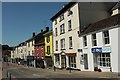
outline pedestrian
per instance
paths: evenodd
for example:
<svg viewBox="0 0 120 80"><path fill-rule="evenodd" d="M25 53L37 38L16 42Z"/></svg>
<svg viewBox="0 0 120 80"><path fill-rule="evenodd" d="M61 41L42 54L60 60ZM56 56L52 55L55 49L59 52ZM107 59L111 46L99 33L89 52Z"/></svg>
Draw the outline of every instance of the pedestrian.
<svg viewBox="0 0 120 80"><path fill-rule="evenodd" d="M44 67L47 67L47 64L45 60L43 60L44 64Z"/></svg>

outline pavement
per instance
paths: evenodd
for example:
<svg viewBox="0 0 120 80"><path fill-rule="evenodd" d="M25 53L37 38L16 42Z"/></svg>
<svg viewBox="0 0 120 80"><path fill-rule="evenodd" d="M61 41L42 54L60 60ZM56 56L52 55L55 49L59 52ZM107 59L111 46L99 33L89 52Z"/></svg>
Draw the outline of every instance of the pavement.
<svg viewBox="0 0 120 80"><path fill-rule="evenodd" d="M18 65L27 69L29 68L31 70L40 72L39 71L49 72L48 73L50 72L52 75L52 73L59 74L67 74L78 75L82 75L90 77L94 77L105 78L120 78L120 75L119 77L118 73L110 72L102 72L88 71L81 71L71 70L71 74L69 70L63 69L62 70L56 69L56 71L54 71L52 67L51 69L49 68L44 69L40 68L28 67L26 66L20 65ZM16 65L15 63L14 65Z"/></svg>
<svg viewBox="0 0 120 80"><path fill-rule="evenodd" d="M3 78L8 78L6 77L7 71L11 73L13 75L10 77L15 78L22 78L22 79L23 80L23 78L28 78L27 79L29 78L34 80L33 78L37 79L41 78L43 78L39 80L54 80L54 78L58 78L56 79L62 78L62 79L67 78L71 79L74 78L78 79L76 78L89 78L93 80L93 78L97 78L97 79L98 80L98 78L110 79L110 80L113 79L120 79L120 75L119 77L117 73L109 72L102 72L86 71L78 71L72 70L70 74L69 70L64 70L66 69L60 70L57 69L55 72L52 68L50 69L48 69L44 68L46 69L39 68L29 67L21 65L19 65L11 63L10 64L8 67L7 64L3 63L4 67L3 74Z"/></svg>

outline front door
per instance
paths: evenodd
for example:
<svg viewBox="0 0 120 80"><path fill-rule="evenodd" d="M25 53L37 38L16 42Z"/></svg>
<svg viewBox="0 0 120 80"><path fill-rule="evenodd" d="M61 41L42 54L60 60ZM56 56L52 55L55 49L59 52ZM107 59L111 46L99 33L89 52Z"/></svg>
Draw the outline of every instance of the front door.
<svg viewBox="0 0 120 80"><path fill-rule="evenodd" d="M61 55L61 66L62 68L66 68L66 59L65 55Z"/></svg>
<svg viewBox="0 0 120 80"><path fill-rule="evenodd" d="M88 69L88 58L87 54L84 54L84 68L87 69Z"/></svg>

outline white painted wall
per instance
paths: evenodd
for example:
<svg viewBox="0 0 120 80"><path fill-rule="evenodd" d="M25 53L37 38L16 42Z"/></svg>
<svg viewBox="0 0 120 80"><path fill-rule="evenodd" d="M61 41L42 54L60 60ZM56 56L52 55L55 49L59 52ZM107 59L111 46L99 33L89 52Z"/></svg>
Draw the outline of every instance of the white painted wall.
<svg viewBox="0 0 120 80"><path fill-rule="evenodd" d="M18 49L18 47L16 47L15 50L15 58L19 58Z"/></svg>
<svg viewBox="0 0 120 80"><path fill-rule="evenodd" d="M115 29L111 29L110 32L110 40L111 46L110 44L111 48L111 61L112 71L114 72L118 72L118 28L113 28Z"/></svg>
<svg viewBox="0 0 120 80"><path fill-rule="evenodd" d="M26 46L27 54L28 57L29 53L30 50L30 56L32 56L32 51L34 51L34 46L32 46L32 41L34 45L34 40L31 41L27 42L27 48ZM30 47L28 47L28 43L30 43Z"/></svg>
<svg viewBox="0 0 120 80"><path fill-rule="evenodd" d="M111 47L111 54L110 52L111 59L111 63L112 71L114 72L118 72L118 28L113 28L115 29L110 29L109 32L110 40L110 44L108 45L104 45L103 41L103 37L102 32L100 32L96 33L97 39L97 45L99 45L95 47ZM92 47L93 49L92 44L91 34L88 34L87 37L87 47L83 47L83 37L80 37L80 41L82 45L80 45L80 49L81 49L84 51L80 54L84 53L82 54L88 54L88 61L89 69L87 70L84 69L84 65L81 65L81 70L84 71L94 71L94 65L93 61L94 63L93 58L93 52L92 54L91 49ZM110 68L104 67L99 67L101 68L103 72L110 72Z"/></svg>
<svg viewBox="0 0 120 80"><path fill-rule="evenodd" d="M12 50L11 53L11 59L12 59L16 58L14 57L15 53L15 50Z"/></svg>
<svg viewBox="0 0 120 80"><path fill-rule="evenodd" d="M57 19L57 23L55 26L55 22L54 20L52 24L53 24L53 52L56 53L60 53L61 52L60 48L61 50L60 45L60 40L63 38L65 38L65 50L66 48L65 53L76 53L77 55L76 60L77 64L77 68L80 68L80 61L79 63L80 59L79 54L77 51L78 47L79 49L79 44L80 44L78 35L77 31L79 31L79 14L78 7L78 3L76 4L70 8L73 13L72 15L68 16L66 15L68 15L67 10L64 14L64 20L60 22L59 21L59 16ZM65 25L65 33L61 35L60 34L60 25L64 23ZM69 37L72 36L73 44L73 49L70 50L69 47ZM68 31L68 21L71 20L72 26L72 31ZM55 49L55 43L57 39L58 41L58 46L59 44L58 49L58 51L55 51L56 47ZM56 37L55 35L54 37L55 33L55 28L57 27L58 32L58 36ZM67 66L68 68L68 64L67 62ZM68 58L65 59L68 60Z"/></svg>
<svg viewBox="0 0 120 80"><path fill-rule="evenodd" d="M114 9L116 10L113 10L112 16L120 13L120 10L118 9Z"/></svg>
<svg viewBox="0 0 120 80"><path fill-rule="evenodd" d="M120 27L119 25L118 32L118 53L120 53ZM118 71L120 74L120 54L118 54Z"/></svg>

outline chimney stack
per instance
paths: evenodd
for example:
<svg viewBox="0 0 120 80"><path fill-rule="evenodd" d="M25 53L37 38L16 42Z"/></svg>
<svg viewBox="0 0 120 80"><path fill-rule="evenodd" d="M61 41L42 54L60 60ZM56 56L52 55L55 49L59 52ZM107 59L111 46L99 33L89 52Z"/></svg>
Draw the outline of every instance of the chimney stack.
<svg viewBox="0 0 120 80"><path fill-rule="evenodd" d="M46 27L46 31L49 31L49 27Z"/></svg>
<svg viewBox="0 0 120 80"><path fill-rule="evenodd" d="M35 36L35 32L33 32L33 38Z"/></svg>
<svg viewBox="0 0 120 80"><path fill-rule="evenodd" d="M41 32L43 32L43 29L41 29Z"/></svg>

